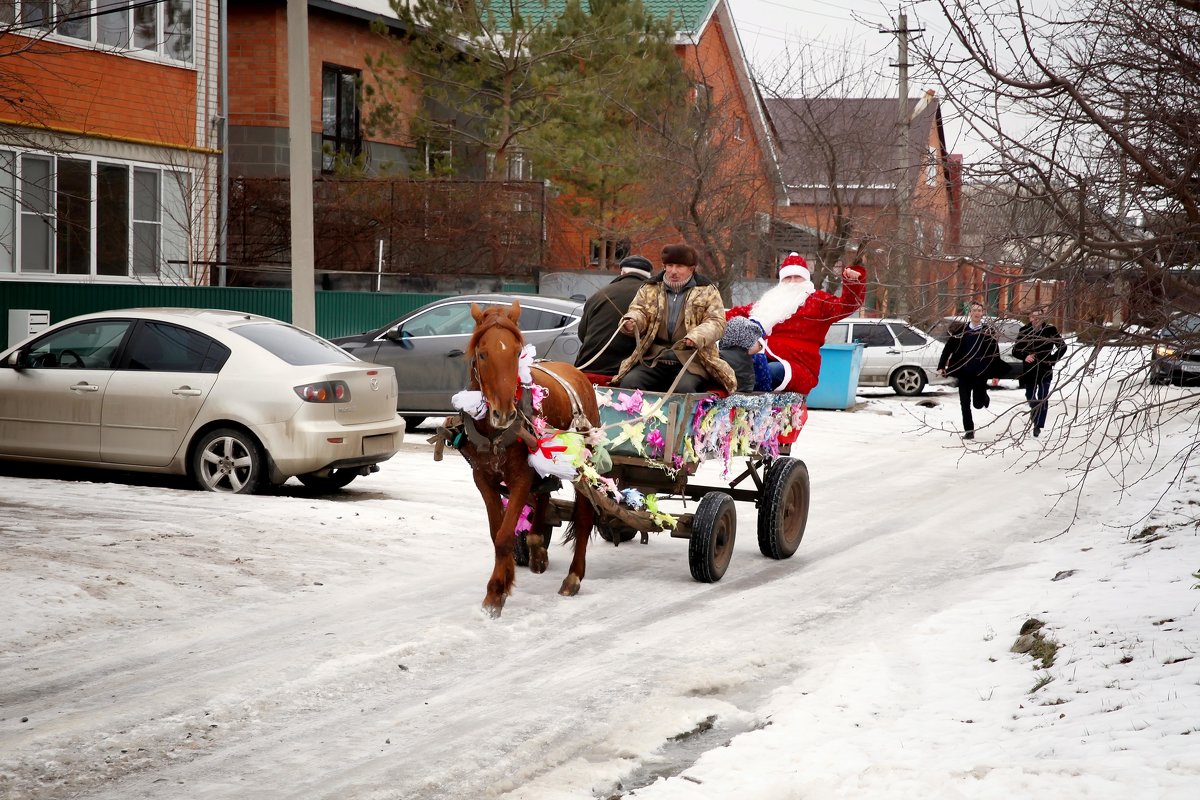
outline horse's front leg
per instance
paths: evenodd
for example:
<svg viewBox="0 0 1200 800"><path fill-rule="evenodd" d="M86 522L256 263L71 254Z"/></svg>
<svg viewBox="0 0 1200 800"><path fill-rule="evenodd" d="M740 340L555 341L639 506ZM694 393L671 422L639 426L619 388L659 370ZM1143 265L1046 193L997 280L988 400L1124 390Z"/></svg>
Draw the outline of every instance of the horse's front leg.
<svg viewBox="0 0 1200 800"><path fill-rule="evenodd" d="M495 562L493 572L488 582L483 607L486 613L495 618L499 617L506 599L511 593L515 580L515 529L524 506L528 500L531 481L527 474L511 479L505 479L508 486L508 503L494 536Z"/></svg>
<svg viewBox="0 0 1200 800"><path fill-rule="evenodd" d="M477 487L483 500L488 518L490 539L495 543L497 531L502 521L504 510L504 506L498 486L483 473L476 471L473 476Z"/></svg>
<svg viewBox="0 0 1200 800"><path fill-rule="evenodd" d="M577 594L586 570L586 551L595 521L595 508L577 491L572 518L574 545L573 556L568 574L564 579L558 593L564 596L573 596Z"/></svg>

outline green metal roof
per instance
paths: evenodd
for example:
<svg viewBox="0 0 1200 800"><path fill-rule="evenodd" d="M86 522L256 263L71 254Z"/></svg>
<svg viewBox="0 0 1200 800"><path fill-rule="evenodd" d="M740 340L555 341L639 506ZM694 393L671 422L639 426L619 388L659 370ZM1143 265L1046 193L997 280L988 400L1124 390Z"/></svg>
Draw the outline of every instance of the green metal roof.
<svg viewBox="0 0 1200 800"><path fill-rule="evenodd" d="M675 29L679 33L696 33L700 25L705 21L718 0L641 0L646 12L658 19L664 19L670 14ZM547 11L556 15L561 14L566 4L564 0L548 0L546 7ZM540 0L525 0L530 6L540 5ZM586 8L587 0L582 0Z"/></svg>

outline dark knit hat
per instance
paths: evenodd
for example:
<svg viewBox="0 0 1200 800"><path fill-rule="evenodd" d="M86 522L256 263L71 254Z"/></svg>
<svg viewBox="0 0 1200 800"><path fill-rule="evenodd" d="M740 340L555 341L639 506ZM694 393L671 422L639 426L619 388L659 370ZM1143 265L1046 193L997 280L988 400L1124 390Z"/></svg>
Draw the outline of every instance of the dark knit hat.
<svg viewBox="0 0 1200 800"><path fill-rule="evenodd" d="M653 267L650 261L642 256L632 255L623 259L618 263L622 274L634 274L649 279L653 271Z"/></svg>
<svg viewBox="0 0 1200 800"><path fill-rule="evenodd" d="M668 263L689 266L695 268L698 263L698 257L695 249L686 244L680 243L665 246L662 251L661 259L664 264Z"/></svg>

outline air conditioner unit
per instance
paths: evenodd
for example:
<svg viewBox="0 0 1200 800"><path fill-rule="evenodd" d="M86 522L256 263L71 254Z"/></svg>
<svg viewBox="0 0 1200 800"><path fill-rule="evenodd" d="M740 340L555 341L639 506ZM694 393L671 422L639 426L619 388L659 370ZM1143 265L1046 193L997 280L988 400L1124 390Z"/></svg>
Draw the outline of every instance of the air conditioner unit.
<svg viewBox="0 0 1200 800"><path fill-rule="evenodd" d="M8 316L8 339L7 346L12 347L27 338L48 328L50 324L50 314L49 310L9 309Z"/></svg>

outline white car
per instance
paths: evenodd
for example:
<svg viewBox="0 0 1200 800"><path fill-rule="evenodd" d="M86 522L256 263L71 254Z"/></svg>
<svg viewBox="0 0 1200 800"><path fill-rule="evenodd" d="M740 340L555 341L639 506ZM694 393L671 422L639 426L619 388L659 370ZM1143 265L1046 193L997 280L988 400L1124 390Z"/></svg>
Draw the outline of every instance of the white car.
<svg viewBox="0 0 1200 800"><path fill-rule="evenodd" d="M323 338L271 318L235 311L188 309L134 309L90 314L68 319L0 354L0 459L190 475L203 490L246 494L296 475L307 486L326 490L339 489L395 454L403 441L404 422L396 413L397 384L393 368L361 361Z"/></svg>
<svg viewBox="0 0 1200 800"><path fill-rule="evenodd" d="M858 386L891 386L898 395L911 396L920 394L927 384L949 384L952 379L938 375L937 368L943 345L931 336L901 319L872 319L851 317L832 324L826 337L826 344L848 344L857 342L864 345L862 364Z"/></svg>

